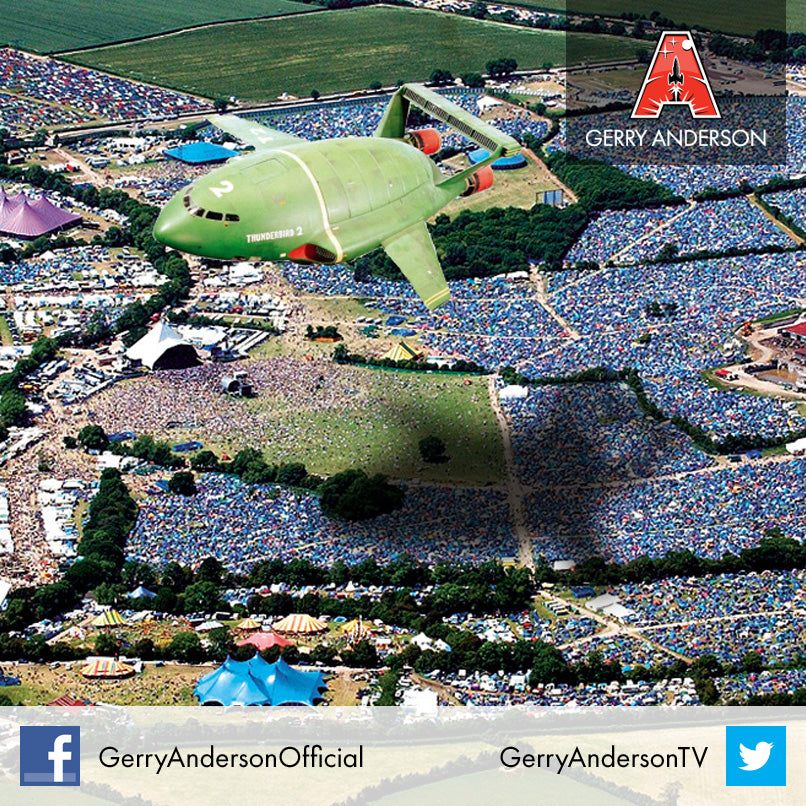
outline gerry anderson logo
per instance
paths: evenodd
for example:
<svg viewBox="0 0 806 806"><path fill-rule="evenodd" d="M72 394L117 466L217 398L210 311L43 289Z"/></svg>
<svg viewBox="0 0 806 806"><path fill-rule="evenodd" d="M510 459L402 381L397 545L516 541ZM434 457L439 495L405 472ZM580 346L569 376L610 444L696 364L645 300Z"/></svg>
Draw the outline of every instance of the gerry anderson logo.
<svg viewBox="0 0 806 806"><path fill-rule="evenodd" d="M675 31L661 33L653 58L648 69L631 115L633 119L649 118L656 119L667 105L687 106L694 119L717 119L721 117L710 84L703 67L696 45L689 31Z"/></svg>
<svg viewBox="0 0 806 806"><path fill-rule="evenodd" d="M756 149L755 156L767 155L768 135L766 128L757 129L736 124L752 115L739 116L736 98L728 102L726 120L721 114L694 39L689 31L663 31L660 36L630 116L620 127L596 128L598 120L612 120L612 117L592 115L583 126L586 155L597 149L622 150L619 158L629 161L639 156L643 158L648 150L655 150L664 165L687 152L693 156L682 160L708 161L709 152L721 161L738 157L738 152ZM701 121L722 119L722 128L714 128ZM693 120L690 127L680 126L681 118ZM667 125L671 119L679 125ZM671 114L676 107L680 114Z"/></svg>

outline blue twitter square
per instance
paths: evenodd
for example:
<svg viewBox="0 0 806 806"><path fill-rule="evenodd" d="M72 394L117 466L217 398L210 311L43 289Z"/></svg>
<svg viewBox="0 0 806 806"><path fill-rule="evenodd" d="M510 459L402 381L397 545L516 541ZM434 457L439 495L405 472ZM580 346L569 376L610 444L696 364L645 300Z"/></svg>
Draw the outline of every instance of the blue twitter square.
<svg viewBox="0 0 806 806"><path fill-rule="evenodd" d="M726 731L726 786L786 786L786 726L727 726Z"/></svg>

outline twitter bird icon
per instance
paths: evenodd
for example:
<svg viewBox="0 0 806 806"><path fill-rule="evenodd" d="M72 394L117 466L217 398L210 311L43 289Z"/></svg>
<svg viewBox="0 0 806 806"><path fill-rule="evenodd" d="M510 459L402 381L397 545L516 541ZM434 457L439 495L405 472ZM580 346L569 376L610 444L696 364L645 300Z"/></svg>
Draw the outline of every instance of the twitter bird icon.
<svg viewBox="0 0 806 806"><path fill-rule="evenodd" d="M762 741L757 743L756 747L753 751L740 743L739 750L741 758L745 765L740 769L750 771L757 770L763 767L769 759L771 751L774 745L771 743Z"/></svg>
<svg viewBox="0 0 806 806"><path fill-rule="evenodd" d="M786 786L786 726L727 726L726 731L726 786Z"/></svg>

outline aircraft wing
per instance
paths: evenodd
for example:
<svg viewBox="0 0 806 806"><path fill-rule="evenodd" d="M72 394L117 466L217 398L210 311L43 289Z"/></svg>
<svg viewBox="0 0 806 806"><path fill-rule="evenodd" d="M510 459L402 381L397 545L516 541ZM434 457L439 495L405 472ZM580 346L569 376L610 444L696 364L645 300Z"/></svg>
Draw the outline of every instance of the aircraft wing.
<svg viewBox="0 0 806 806"><path fill-rule="evenodd" d="M253 146L257 149L268 149L278 146L289 145L293 143L302 142L301 138L264 126L252 120L231 115L212 115L207 118L211 124L249 145Z"/></svg>
<svg viewBox="0 0 806 806"><path fill-rule="evenodd" d="M428 308L432 310L450 300L450 292L425 223L421 222L383 242L385 251L406 277Z"/></svg>

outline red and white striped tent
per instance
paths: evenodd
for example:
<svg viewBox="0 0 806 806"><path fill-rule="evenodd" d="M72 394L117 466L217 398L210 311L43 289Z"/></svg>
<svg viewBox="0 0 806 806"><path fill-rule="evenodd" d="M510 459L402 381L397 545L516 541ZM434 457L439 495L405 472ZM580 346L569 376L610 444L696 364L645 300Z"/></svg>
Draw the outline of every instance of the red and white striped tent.
<svg viewBox="0 0 806 806"><path fill-rule="evenodd" d="M86 664L81 670L81 674L85 677L96 679L121 678L132 675L135 671L133 667L127 664L111 659L96 659Z"/></svg>

